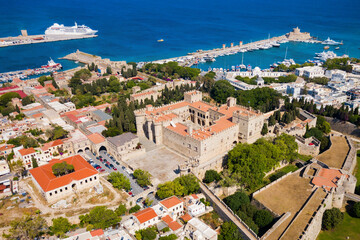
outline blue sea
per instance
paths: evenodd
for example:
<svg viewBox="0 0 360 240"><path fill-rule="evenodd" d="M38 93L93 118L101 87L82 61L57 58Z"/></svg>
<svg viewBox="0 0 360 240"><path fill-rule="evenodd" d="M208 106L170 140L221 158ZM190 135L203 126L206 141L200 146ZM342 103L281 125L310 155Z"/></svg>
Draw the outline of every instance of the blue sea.
<svg viewBox="0 0 360 240"><path fill-rule="evenodd" d="M34 0L28 1L21 0L17 1L1 1L0 14L0 37L13 36L19 35L21 29L26 29L29 34L41 34L55 22L60 24L71 25L75 22L86 25L99 31L97 38L28 45L0 48L0 72L39 67L47 62L50 57L63 64L65 70L77 66L74 62L57 59L69 53L79 50L115 60L138 61L147 61L179 56L201 49L209 49L221 47L224 42L228 47L232 41L236 44L240 41L247 42L254 41L284 34L298 26L303 31L310 32L312 36L322 39L329 37L335 40L345 42L336 53L341 54L345 53L353 57L360 57L360 1L354 0L305 0L299 1L279 0L275 1L265 0L238 0L234 1L188 0L177 1L161 0L150 1L142 0L125 1L121 0L56 0L46 1ZM292 58L297 62L301 63L313 57L315 52L322 51L323 45L317 44L295 43L287 43L276 49L263 50L244 54L244 64L266 68L271 64L284 58L286 45L288 48L287 58ZM241 63L242 54L219 57L216 62L199 65L201 69L207 69L211 66L228 68ZM163 43L158 43L157 39L164 39Z"/></svg>

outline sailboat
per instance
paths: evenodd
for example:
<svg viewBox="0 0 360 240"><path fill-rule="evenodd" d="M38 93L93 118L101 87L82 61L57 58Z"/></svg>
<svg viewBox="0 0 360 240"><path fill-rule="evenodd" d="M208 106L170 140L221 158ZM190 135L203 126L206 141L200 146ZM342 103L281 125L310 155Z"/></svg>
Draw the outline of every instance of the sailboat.
<svg viewBox="0 0 360 240"><path fill-rule="evenodd" d="M244 55L244 51L242 54L242 61L240 67L242 69L246 69L246 65L243 64Z"/></svg>

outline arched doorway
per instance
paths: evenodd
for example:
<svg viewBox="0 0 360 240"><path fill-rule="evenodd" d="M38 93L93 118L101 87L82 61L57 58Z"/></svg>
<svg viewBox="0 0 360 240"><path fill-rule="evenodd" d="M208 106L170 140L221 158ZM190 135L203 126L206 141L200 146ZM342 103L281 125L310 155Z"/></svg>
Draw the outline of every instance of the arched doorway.
<svg viewBox="0 0 360 240"><path fill-rule="evenodd" d="M107 151L106 147L105 146L101 146L99 149L99 153L101 151Z"/></svg>
<svg viewBox="0 0 360 240"><path fill-rule="evenodd" d="M91 148L87 147L86 146L85 151L89 151L90 149Z"/></svg>
<svg viewBox="0 0 360 240"><path fill-rule="evenodd" d="M77 153L82 153L85 152L81 149L79 149Z"/></svg>

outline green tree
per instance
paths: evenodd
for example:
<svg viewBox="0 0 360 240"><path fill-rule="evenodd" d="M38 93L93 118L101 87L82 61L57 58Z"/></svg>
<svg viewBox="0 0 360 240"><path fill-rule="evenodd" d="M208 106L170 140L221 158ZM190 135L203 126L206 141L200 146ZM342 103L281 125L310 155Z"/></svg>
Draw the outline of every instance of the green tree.
<svg viewBox="0 0 360 240"><path fill-rule="evenodd" d="M254 222L260 227L258 228L262 228L268 225L273 221L273 217L269 211L265 210L259 210L254 213L254 218L253 216Z"/></svg>
<svg viewBox="0 0 360 240"><path fill-rule="evenodd" d="M38 166L37 160L33 157L32 158L32 164L33 168L37 168Z"/></svg>
<svg viewBox="0 0 360 240"><path fill-rule="evenodd" d="M334 228L342 222L344 217L343 213L337 208L331 208L333 209L328 209L324 211L322 222L322 229L327 230L333 229Z"/></svg>
<svg viewBox="0 0 360 240"><path fill-rule="evenodd" d="M122 216L125 215L125 214L127 210L125 205L124 204L120 204L119 206L115 211L115 212L118 216Z"/></svg>
<svg viewBox="0 0 360 240"><path fill-rule="evenodd" d="M170 235L159 237L159 240L176 240L177 238L178 237L174 234L170 234Z"/></svg>
<svg viewBox="0 0 360 240"><path fill-rule="evenodd" d="M250 202L250 200L248 196L243 192L238 191L238 192L225 198L224 199L225 204L235 212L239 210L239 208L243 205L249 204Z"/></svg>
<svg viewBox="0 0 360 240"><path fill-rule="evenodd" d="M157 233L156 228L154 227L151 227L137 231L135 237L136 235L137 240L151 240L156 239Z"/></svg>
<svg viewBox="0 0 360 240"><path fill-rule="evenodd" d="M134 213L140 210L141 209L139 205L135 205L135 206L129 209L129 214Z"/></svg>
<svg viewBox="0 0 360 240"><path fill-rule="evenodd" d="M73 227L72 225L67 218L61 217L57 217L59 218L52 219L52 225L50 228L51 232L58 237L65 237L65 233L73 229Z"/></svg>
<svg viewBox="0 0 360 240"><path fill-rule="evenodd" d="M147 171L139 169L136 169L133 174L136 179L138 184L142 187L146 186L151 185L151 181L150 180L151 178L151 174Z"/></svg>
<svg viewBox="0 0 360 240"><path fill-rule="evenodd" d="M272 126L276 124L276 122L274 114L270 116L269 119L269 126Z"/></svg>
<svg viewBox="0 0 360 240"><path fill-rule="evenodd" d="M106 71L107 74L112 74L112 70L110 66L107 66Z"/></svg>
<svg viewBox="0 0 360 240"><path fill-rule="evenodd" d="M355 202L352 208L352 212L355 217L360 218L360 202L356 202L356 204Z"/></svg>
<svg viewBox="0 0 360 240"><path fill-rule="evenodd" d="M210 183L214 181L218 181L221 180L221 176L220 175L217 171L213 170L208 170L205 172L205 176L203 180L204 183Z"/></svg>
<svg viewBox="0 0 360 240"><path fill-rule="evenodd" d="M69 164L65 161L64 161L60 163L55 163L52 167L53 174L56 176L62 176L68 174L72 172L74 172L74 166L71 164Z"/></svg>
<svg viewBox="0 0 360 240"><path fill-rule="evenodd" d="M242 240L241 235L236 225L232 222L225 222L221 225L220 232L220 233L218 237L219 240L230 240L228 239L235 240Z"/></svg>
<svg viewBox="0 0 360 240"><path fill-rule="evenodd" d="M61 139L67 137L68 131L64 130L61 126L57 125L55 125L54 124L53 129L48 129L45 134L51 140Z"/></svg>
<svg viewBox="0 0 360 240"><path fill-rule="evenodd" d="M317 115L317 119L316 128L317 128L323 132L325 134L329 134L331 132L331 128L329 123L328 123L324 117L319 115L318 117Z"/></svg>
<svg viewBox="0 0 360 240"><path fill-rule="evenodd" d="M113 186L114 187L118 189L123 189L127 191L129 191L131 187L129 179L125 177L122 173L118 172L113 172L109 174L108 179L112 184Z"/></svg>
<svg viewBox="0 0 360 240"><path fill-rule="evenodd" d="M230 97L234 95L235 94L235 90L233 86L231 85L229 81L225 80L220 80L216 82L215 83L211 90L210 95L216 102L221 103L225 103L228 97Z"/></svg>
<svg viewBox="0 0 360 240"><path fill-rule="evenodd" d="M268 132L268 128L267 123L264 123L261 131L261 133L264 137Z"/></svg>
<svg viewBox="0 0 360 240"><path fill-rule="evenodd" d="M37 238L41 236L46 232L48 227L45 219L42 217L38 215L34 216L28 215L18 220L11 221L10 226L9 234L5 235L6 238L14 240L18 239L25 240L31 240Z"/></svg>
<svg viewBox="0 0 360 240"><path fill-rule="evenodd" d="M90 211L89 214L79 216L81 226L82 225L91 225L95 229L104 229L114 225L121 221L121 217L120 217L113 211L109 209L108 210L106 206L97 206Z"/></svg>
<svg viewBox="0 0 360 240"><path fill-rule="evenodd" d="M19 94L20 93L14 92L8 92L0 96L0 106L7 106L8 103L14 98L19 98L19 99L21 98Z"/></svg>

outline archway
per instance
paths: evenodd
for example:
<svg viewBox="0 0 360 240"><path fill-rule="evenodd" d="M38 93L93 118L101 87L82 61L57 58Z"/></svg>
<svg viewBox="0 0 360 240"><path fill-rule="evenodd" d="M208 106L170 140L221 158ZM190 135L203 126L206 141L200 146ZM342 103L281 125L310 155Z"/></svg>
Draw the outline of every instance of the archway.
<svg viewBox="0 0 360 240"><path fill-rule="evenodd" d="M86 146L85 151L89 151L90 149L91 148L87 147Z"/></svg>
<svg viewBox="0 0 360 240"><path fill-rule="evenodd" d="M76 186L75 182L73 185L72 183L72 188L75 188Z"/></svg>
<svg viewBox="0 0 360 240"><path fill-rule="evenodd" d="M99 153L101 151L106 151L107 153L107 150L105 146L101 146L99 149Z"/></svg>
<svg viewBox="0 0 360 240"><path fill-rule="evenodd" d="M77 153L82 153L85 152L81 149L79 149Z"/></svg>

